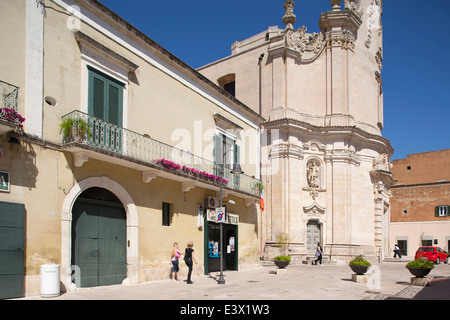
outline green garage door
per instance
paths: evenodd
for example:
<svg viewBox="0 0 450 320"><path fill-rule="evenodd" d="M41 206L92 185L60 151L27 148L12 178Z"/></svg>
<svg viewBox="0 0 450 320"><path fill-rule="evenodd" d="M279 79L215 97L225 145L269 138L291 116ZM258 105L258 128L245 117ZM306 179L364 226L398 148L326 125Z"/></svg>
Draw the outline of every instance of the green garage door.
<svg viewBox="0 0 450 320"><path fill-rule="evenodd" d="M0 299L24 297L24 236L25 214L25 209L23 204L0 202Z"/></svg>
<svg viewBox="0 0 450 320"><path fill-rule="evenodd" d="M126 251L126 215L122 204L112 203L98 200L84 199L78 198L72 211L73 218L72 223L72 265L77 265L80 269L80 283L81 287L89 287L119 284L125 279L127 274Z"/></svg>

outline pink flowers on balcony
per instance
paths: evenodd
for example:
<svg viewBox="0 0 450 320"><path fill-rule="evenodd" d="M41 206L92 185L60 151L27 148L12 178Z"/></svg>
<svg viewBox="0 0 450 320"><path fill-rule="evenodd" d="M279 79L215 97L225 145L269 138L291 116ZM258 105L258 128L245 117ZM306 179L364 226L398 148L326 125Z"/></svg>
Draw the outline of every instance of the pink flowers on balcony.
<svg viewBox="0 0 450 320"><path fill-rule="evenodd" d="M221 178L215 175L207 173L206 171L201 171L194 168L191 168L184 165L181 168L181 165L170 160L168 160L163 158L161 159L156 159L155 163L167 169L174 171L180 171L185 174L198 178L211 182L218 183L220 183ZM223 184L228 184L227 180L223 179Z"/></svg>
<svg viewBox="0 0 450 320"><path fill-rule="evenodd" d="M170 170L180 170L181 168L182 167L178 164L172 161L163 158L161 159L156 160L156 164L158 164Z"/></svg>
<svg viewBox="0 0 450 320"><path fill-rule="evenodd" d="M3 119L10 121L22 127L22 124L25 120L17 111L11 108L0 108L0 118Z"/></svg>

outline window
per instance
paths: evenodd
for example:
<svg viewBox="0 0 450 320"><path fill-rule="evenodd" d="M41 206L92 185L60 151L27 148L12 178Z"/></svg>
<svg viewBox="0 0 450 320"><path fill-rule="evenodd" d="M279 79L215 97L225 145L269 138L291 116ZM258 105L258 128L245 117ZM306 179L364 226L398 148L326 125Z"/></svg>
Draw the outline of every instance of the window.
<svg viewBox="0 0 450 320"><path fill-rule="evenodd" d="M91 68L89 68L89 72L88 113L95 117L118 126L122 126L123 90L123 85L114 79L102 73Z"/></svg>
<svg viewBox="0 0 450 320"><path fill-rule="evenodd" d="M224 84L224 90L229 93L233 96L235 96L235 81L231 81L233 82L230 82L226 84Z"/></svg>
<svg viewBox="0 0 450 320"><path fill-rule="evenodd" d="M438 217L447 217L448 215L449 210L449 206L445 205L441 205L436 207L435 208L435 216Z"/></svg>
<svg viewBox="0 0 450 320"><path fill-rule="evenodd" d="M215 136L214 161L216 164L220 164L224 163L224 167L231 169L235 163L239 163L240 155L240 149L235 140L228 137L223 134L219 134ZM229 182L228 186L233 187L231 188L239 189L240 185L240 175L233 175L229 173L229 170L224 170L224 176L223 178ZM214 175L220 176L220 166L216 166Z"/></svg>
<svg viewBox="0 0 450 320"><path fill-rule="evenodd" d="M123 115L123 88L122 84L114 79L100 72L88 67L89 71L88 92L88 114L101 120L91 119L93 144L98 147L118 153L122 152L122 140L123 136L121 128ZM108 125L112 124L116 126Z"/></svg>
<svg viewBox="0 0 450 320"><path fill-rule="evenodd" d="M235 97L235 91L236 77L234 73L232 74L228 74L218 79L217 81L220 87L230 94Z"/></svg>
<svg viewBox="0 0 450 320"><path fill-rule="evenodd" d="M162 225L165 226L170 226L171 218L171 207L169 203L162 202Z"/></svg>

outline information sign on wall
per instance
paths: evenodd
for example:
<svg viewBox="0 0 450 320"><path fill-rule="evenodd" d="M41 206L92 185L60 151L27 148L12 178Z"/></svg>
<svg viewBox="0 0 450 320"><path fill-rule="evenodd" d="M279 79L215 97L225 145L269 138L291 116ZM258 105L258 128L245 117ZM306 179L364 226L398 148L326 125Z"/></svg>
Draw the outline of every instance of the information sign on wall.
<svg viewBox="0 0 450 320"><path fill-rule="evenodd" d="M0 172L0 192L10 192L10 176L9 172L1 171Z"/></svg>

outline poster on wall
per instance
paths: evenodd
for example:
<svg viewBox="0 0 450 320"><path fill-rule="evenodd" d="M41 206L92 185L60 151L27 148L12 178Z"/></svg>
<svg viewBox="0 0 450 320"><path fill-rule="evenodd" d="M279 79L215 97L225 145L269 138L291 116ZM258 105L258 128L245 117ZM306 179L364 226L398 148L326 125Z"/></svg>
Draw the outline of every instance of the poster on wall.
<svg viewBox="0 0 450 320"><path fill-rule="evenodd" d="M4 171L0 171L0 192L10 192L10 176L9 172Z"/></svg>

